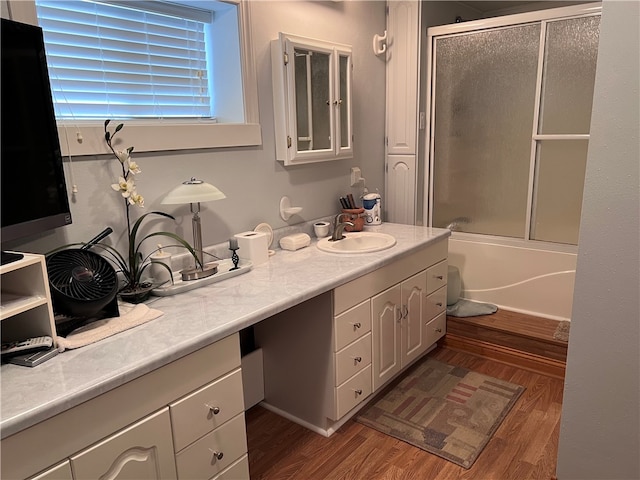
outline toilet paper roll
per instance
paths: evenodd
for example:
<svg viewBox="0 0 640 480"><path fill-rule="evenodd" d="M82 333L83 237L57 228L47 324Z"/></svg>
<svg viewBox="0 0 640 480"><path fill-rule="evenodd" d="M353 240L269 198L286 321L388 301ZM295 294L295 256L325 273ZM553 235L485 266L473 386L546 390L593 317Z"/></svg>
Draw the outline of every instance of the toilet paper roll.
<svg viewBox="0 0 640 480"><path fill-rule="evenodd" d="M255 266L266 262L269 258L268 247L269 242L266 234L262 232L249 231L233 235L238 241L238 249L237 253L240 259L247 260L251 262Z"/></svg>

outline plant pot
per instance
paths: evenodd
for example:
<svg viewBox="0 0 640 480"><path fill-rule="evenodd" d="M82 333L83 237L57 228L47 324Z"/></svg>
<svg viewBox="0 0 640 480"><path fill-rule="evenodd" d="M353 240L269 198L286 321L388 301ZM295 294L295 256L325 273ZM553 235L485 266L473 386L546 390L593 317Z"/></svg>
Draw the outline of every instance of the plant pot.
<svg viewBox="0 0 640 480"><path fill-rule="evenodd" d="M154 287L154 285L145 283L133 289L129 289L126 287L119 292L119 296L121 300L129 303L136 304L143 302L149 298Z"/></svg>

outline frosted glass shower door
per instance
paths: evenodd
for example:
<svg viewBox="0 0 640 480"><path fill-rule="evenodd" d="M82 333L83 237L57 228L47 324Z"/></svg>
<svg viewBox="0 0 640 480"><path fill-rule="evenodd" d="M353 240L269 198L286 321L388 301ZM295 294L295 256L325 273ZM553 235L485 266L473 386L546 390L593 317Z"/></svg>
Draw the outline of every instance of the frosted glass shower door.
<svg viewBox="0 0 640 480"><path fill-rule="evenodd" d="M540 24L509 27L474 33L453 35L436 39L434 49L435 60L433 89L435 124L433 152L434 157L433 184L433 227L447 227L453 223L460 231L522 238L525 232L530 168L531 137L533 128L540 35Z"/></svg>

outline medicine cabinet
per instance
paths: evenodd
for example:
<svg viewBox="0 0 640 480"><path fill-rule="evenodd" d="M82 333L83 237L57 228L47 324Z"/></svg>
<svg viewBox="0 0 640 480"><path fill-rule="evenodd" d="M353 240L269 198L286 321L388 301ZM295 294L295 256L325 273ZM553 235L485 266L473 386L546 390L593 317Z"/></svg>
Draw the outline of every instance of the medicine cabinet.
<svg viewBox="0 0 640 480"><path fill-rule="evenodd" d="M353 155L351 86L352 80L352 51L350 46L292 35L280 32L279 38L271 43L274 112L275 118L276 158L286 166L348 158Z"/></svg>

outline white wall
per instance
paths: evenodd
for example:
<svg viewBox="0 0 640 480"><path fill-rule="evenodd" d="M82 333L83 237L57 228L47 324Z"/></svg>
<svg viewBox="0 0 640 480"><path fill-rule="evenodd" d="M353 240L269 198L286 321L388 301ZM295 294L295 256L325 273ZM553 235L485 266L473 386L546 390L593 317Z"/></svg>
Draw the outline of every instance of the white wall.
<svg viewBox="0 0 640 480"><path fill-rule="evenodd" d="M191 217L188 206L162 206L159 202L170 189L194 175L217 186L226 194L227 199L202 205L203 245L210 245L223 242L233 234L252 229L259 223L267 222L276 228L329 215L339 211L338 197L347 193L360 194L350 188L350 166L360 166L369 188L384 190L384 145L385 69L384 60L374 55L371 45L373 35L385 29L385 3L377 1L337 2L329 1L250 1L252 32L258 81L259 108L263 145L258 148L234 148L153 154L133 154L143 172L137 177L138 191L145 197L146 211L161 210L178 216L179 225L164 224L161 229L170 229L191 240ZM353 87L354 159L284 168L275 158L269 41L276 38L279 31L349 44L353 47ZM118 194L110 189L110 185L117 177L119 165L115 159L103 156L73 158L73 176L80 192L72 199L73 224L37 239L10 246L14 249L41 253L70 242L87 241L109 224L120 235L119 246L122 250L122 233L125 228L124 211ZM279 199L287 194L294 205L304 207L302 213L285 222L279 217ZM65 161L67 180L71 185L69 162ZM108 240L113 243L119 237L113 233ZM127 131L126 121L123 134Z"/></svg>
<svg viewBox="0 0 640 480"><path fill-rule="evenodd" d="M640 475L640 239L640 137L640 74L640 3L636 1L605 1L603 7L591 129L582 214L571 330L565 384L557 470L558 480L639 479Z"/></svg>

